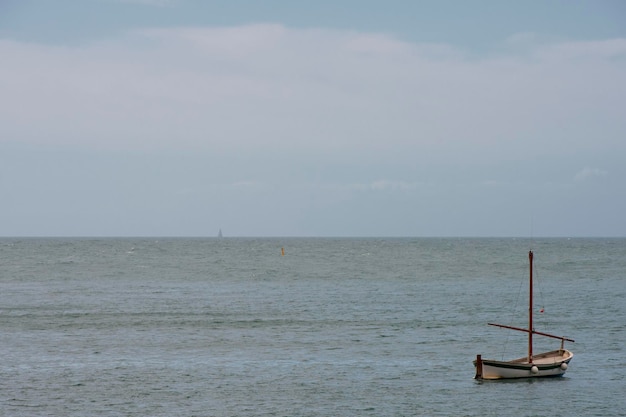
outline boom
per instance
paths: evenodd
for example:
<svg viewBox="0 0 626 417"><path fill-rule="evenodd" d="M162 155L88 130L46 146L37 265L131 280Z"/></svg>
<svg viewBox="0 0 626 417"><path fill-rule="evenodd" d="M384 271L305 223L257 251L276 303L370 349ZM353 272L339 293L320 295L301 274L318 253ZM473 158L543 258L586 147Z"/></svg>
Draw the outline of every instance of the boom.
<svg viewBox="0 0 626 417"><path fill-rule="evenodd" d="M533 330L532 329L532 334L535 334L552 338L569 341L570 342L576 342L572 339L571 339L561 336L554 335L546 333ZM496 326L498 327L510 329L530 333L529 329L522 328L511 326L493 323L488 323L488 325Z"/></svg>

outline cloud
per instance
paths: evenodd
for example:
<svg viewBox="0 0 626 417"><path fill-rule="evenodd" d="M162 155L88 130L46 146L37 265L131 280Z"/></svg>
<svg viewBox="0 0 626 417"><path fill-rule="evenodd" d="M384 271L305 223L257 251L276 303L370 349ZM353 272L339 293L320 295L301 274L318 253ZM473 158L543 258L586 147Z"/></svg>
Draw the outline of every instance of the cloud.
<svg viewBox="0 0 626 417"><path fill-rule="evenodd" d="M389 190L394 191L404 191L411 190L416 188L416 184L406 182L402 181L397 181L379 180L371 183L370 188L376 191L385 191Z"/></svg>
<svg viewBox="0 0 626 417"><path fill-rule="evenodd" d="M623 178L626 129L622 112L626 105L626 38L589 42L554 41L524 34L504 41L498 50L479 55L450 44L407 42L382 33L364 33L347 30L295 29L277 23L226 27L143 28L98 42L67 45L39 44L0 38L0 180L5 197L4 217L22 220L6 233L59 234L198 234L205 224L212 232L221 226L233 234L471 234L512 233L499 225L515 224L525 216L531 201L540 201L548 223L562 224L547 233L570 233L570 228L587 227L581 234L616 233L613 220L600 232L577 218L619 219L625 208L618 178ZM567 173L575 173L576 182L603 177L591 187L575 187ZM589 216L602 208L603 215ZM571 221L561 214L570 211Z"/></svg>
<svg viewBox="0 0 626 417"><path fill-rule="evenodd" d="M452 45L408 43L384 34L322 29L292 29L279 24L257 24L242 26L135 30L120 38L74 47L55 46L0 40L3 64L0 70L0 136L5 140L125 150L149 148L287 153L302 158L350 151L364 160L388 158L425 163L445 160L451 163L492 158L522 158L538 152L555 155L579 150L624 148L621 139L626 132L621 111L626 105L626 50L626 38L595 42L568 42L531 45L531 53L518 54L515 49L484 57L472 56ZM589 141L590 132L602 132L601 139Z"/></svg>
<svg viewBox="0 0 626 417"><path fill-rule="evenodd" d="M263 187L264 184L260 183L259 181L249 180L245 180L243 181L238 181L232 184L232 187L237 188L258 188Z"/></svg>
<svg viewBox="0 0 626 417"><path fill-rule="evenodd" d="M577 173L574 178L577 181L584 181L592 178L599 177L604 177L608 175L608 172L597 168L593 168L585 167L585 168Z"/></svg>
<svg viewBox="0 0 626 417"><path fill-rule="evenodd" d="M162 7L172 6L180 2L180 0L97 0L103 2L115 2L119 3L138 4L147 6Z"/></svg>

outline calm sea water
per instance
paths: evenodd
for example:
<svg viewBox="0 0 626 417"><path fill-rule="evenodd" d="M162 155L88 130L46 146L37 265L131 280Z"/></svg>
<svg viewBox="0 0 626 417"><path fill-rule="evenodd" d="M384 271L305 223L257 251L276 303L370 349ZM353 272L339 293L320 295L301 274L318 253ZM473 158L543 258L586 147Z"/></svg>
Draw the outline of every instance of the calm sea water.
<svg viewBox="0 0 626 417"><path fill-rule="evenodd" d="M0 416L582 416L626 416L626 239L408 239L16 239L0 238ZM507 382L475 382L472 361L479 352L486 358L509 359L525 355L525 335L485 325L489 321L526 326L527 252L532 245L536 257L536 329L576 339L567 346L576 354L564 378ZM559 341L537 338L537 350L558 348Z"/></svg>

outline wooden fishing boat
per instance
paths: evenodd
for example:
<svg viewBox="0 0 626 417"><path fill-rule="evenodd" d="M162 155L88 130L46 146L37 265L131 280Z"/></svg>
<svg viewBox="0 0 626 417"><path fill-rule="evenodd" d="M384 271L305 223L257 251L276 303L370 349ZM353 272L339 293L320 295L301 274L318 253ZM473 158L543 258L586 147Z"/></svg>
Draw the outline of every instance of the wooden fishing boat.
<svg viewBox="0 0 626 417"><path fill-rule="evenodd" d="M564 337L536 331L533 326L533 252L529 251L530 274L529 299L529 315L528 328L522 328L492 323L487 324L528 333L528 356L508 361L502 361L483 359L481 355L477 355L476 360L473 361L476 371L475 379L502 379L525 378L547 377L562 376L566 371L570 362L574 355L571 351L564 349L564 341L574 342L574 340ZM533 354L533 334L561 340L561 345L559 349L537 354Z"/></svg>

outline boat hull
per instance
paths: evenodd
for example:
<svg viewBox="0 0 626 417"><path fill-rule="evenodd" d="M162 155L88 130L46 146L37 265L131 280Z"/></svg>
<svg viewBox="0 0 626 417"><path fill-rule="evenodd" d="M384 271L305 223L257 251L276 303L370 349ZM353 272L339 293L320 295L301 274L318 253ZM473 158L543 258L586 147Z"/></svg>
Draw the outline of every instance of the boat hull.
<svg viewBox="0 0 626 417"><path fill-rule="evenodd" d="M560 349L533 356L533 362L529 363L527 358L521 358L510 361L500 361L484 359L478 359L473 362L476 368L476 379L489 379L487 380L500 379L535 378L542 377L554 377L561 376L566 372L569 362L573 357L573 353L565 349Z"/></svg>

